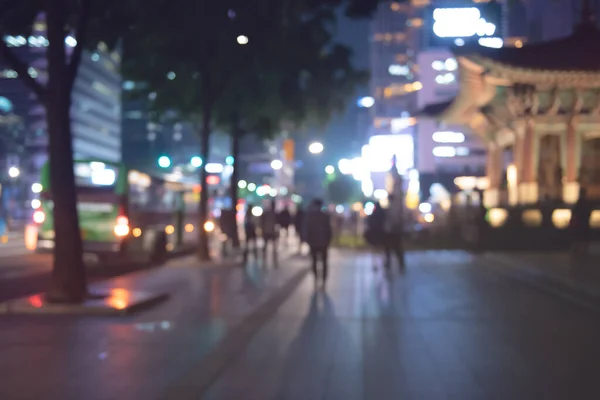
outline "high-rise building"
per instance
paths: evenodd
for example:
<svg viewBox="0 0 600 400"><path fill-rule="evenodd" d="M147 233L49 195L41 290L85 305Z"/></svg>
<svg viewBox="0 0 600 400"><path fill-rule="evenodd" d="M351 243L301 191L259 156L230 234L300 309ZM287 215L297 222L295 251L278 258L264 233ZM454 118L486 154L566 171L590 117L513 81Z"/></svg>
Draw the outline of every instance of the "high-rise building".
<svg viewBox="0 0 600 400"><path fill-rule="evenodd" d="M121 161L121 98L120 53L107 48L105 44L101 43L95 51L84 50L72 94L71 114L74 158L93 158L115 161ZM38 181L40 168L47 159L47 149L48 141L45 109L34 94L19 78L17 73L6 64L0 64L0 128L11 135L10 143L0 146L0 180L8 167L18 167L21 173L13 186L17 192L19 188L31 188L31 184ZM29 65L28 75L45 85L47 79L47 64L45 53L48 45L43 18L39 18L34 25L30 36L7 36L3 38L6 44L21 60ZM67 53L77 44L76 37L68 36L65 40ZM20 193L18 198L30 199L32 193ZM17 204L16 209L24 208L24 204Z"/></svg>

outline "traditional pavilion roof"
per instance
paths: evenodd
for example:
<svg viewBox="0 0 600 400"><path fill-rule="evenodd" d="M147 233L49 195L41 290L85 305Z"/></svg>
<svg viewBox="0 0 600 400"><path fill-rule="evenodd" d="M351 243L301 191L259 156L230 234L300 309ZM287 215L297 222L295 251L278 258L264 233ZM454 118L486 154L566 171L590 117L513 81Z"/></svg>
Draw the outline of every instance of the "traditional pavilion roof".
<svg viewBox="0 0 600 400"><path fill-rule="evenodd" d="M417 116L428 117L434 117L434 118L439 116L450 107L454 100L452 99L447 101L433 104L429 104L417 113Z"/></svg>
<svg viewBox="0 0 600 400"><path fill-rule="evenodd" d="M586 72L600 72L600 31L597 27L590 12L586 13L584 5L583 22L576 27L570 36L550 41L526 45L521 48L500 48L500 49L484 47L477 44L467 44L463 46L454 46L453 51L458 57L463 56L469 58L486 58L504 66L527 69L540 70Z"/></svg>

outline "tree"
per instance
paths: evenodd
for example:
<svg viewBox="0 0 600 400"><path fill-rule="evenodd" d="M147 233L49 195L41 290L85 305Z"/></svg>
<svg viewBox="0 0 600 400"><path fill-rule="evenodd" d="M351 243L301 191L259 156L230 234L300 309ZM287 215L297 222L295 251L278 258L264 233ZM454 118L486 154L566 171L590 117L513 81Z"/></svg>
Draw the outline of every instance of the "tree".
<svg viewBox="0 0 600 400"><path fill-rule="evenodd" d="M28 71L29 67L4 40L0 40L0 54L4 63L17 72L18 76L35 95L46 110L47 126L49 142L50 183L52 192L55 236L54 259L50 287L46 297L51 301L72 303L84 300L87 295L86 275L82 257L82 242L79 230L74 173L70 114L71 94L84 48L103 38L107 41L114 40L125 20L117 16L126 11L122 1L110 0L100 2L68 0L34 0L22 1L2 0L0 4L2 15L0 19L0 37L10 34L28 36L37 20L41 15L46 26L48 45L46 53L47 67L47 82L31 77ZM76 38L77 44L68 52L64 41L70 33Z"/></svg>
<svg viewBox="0 0 600 400"><path fill-rule="evenodd" d="M333 203L338 204L348 204L359 200L361 195L360 189L356 180L352 176L339 174L326 184L328 200Z"/></svg>

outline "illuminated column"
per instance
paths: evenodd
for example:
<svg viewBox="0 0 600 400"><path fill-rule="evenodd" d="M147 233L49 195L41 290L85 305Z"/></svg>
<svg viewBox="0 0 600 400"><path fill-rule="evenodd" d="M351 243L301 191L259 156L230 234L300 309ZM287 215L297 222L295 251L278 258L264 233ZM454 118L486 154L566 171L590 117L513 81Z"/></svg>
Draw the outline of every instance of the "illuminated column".
<svg viewBox="0 0 600 400"><path fill-rule="evenodd" d="M521 137L520 145L519 158L520 170L518 187L519 197L519 203L524 204L532 204L538 202L537 161L539 158L539 136L537 135L533 121L528 121L525 125L524 131Z"/></svg>
<svg viewBox="0 0 600 400"><path fill-rule="evenodd" d="M579 189L580 185L579 178L579 173L581 165L581 159L582 139L581 134L577 132L575 120L573 119L567 124L567 131L562 144L562 168L564 172L563 179L563 200L567 203L573 204L577 201L579 194Z"/></svg>
<svg viewBox="0 0 600 400"><path fill-rule="evenodd" d="M500 199L500 191L502 171L502 148L493 142L488 145L488 150L486 162L486 173L489 184L487 189L484 192L484 203L485 207L489 208L498 206Z"/></svg>

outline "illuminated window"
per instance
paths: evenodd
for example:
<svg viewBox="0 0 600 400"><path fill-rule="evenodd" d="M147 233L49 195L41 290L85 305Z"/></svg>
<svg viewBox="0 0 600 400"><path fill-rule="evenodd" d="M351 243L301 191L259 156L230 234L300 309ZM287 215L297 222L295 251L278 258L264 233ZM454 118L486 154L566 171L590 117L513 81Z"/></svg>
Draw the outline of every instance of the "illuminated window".
<svg viewBox="0 0 600 400"><path fill-rule="evenodd" d="M411 5L414 7L425 7L429 5L430 5L430 0L411 0Z"/></svg>
<svg viewBox="0 0 600 400"><path fill-rule="evenodd" d="M437 83L442 85L451 84L455 82L456 80L455 75L452 73L447 73L443 75L437 75L435 79Z"/></svg>
<svg viewBox="0 0 600 400"><path fill-rule="evenodd" d="M440 131L433 133L432 138L434 142L443 143L463 143L465 140L465 136L462 132L443 131Z"/></svg>
<svg viewBox="0 0 600 400"><path fill-rule="evenodd" d="M398 63L404 63L408 61L408 55L404 54L396 54L395 57L395 61Z"/></svg>
<svg viewBox="0 0 600 400"><path fill-rule="evenodd" d="M0 71L0 77L5 78L13 79L18 77L18 73L15 71L11 69L8 69Z"/></svg>
<svg viewBox="0 0 600 400"><path fill-rule="evenodd" d="M407 26L412 27L418 28L423 26L424 24L424 23L423 19L419 18L412 18L407 21Z"/></svg>
<svg viewBox="0 0 600 400"><path fill-rule="evenodd" d="M435 147L432 152L434 156L444 158L449 158L454 157L458 154L456 154L456 150L454 147L446 146L438 146L440 147Z"/></svg>

